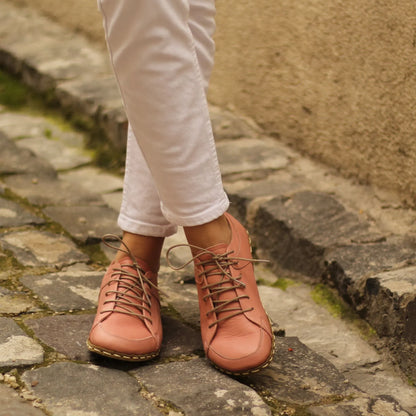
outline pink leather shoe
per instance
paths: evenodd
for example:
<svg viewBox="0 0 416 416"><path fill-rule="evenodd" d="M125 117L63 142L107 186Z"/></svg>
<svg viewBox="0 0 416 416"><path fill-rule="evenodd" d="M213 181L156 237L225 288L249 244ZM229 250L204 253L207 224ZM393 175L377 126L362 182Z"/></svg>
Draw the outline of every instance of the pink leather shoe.
<svg viewBox="0 0 416 416"><path fill-rule="evenodd" d="M232 230L232 240L229 245L225 244L219 244L207 249L192 247L199 250L194 257L195 275L199 298L201 332L204 349L207 357L216 367L229 374L242 375L258 371L268 365L272 359L274 351L274 338L269 319L265 312L260 299L255 279L250 243L247 232L237 220L227 213L226 216Z"/></svg>
<svg viewBox="0 0 416 416"><path fill-rule="evenodd" d="M97 313L91 329L87 344L90 351L112 358L128 361L144 361L156 357L159 353L162 340L162 328L160 312L159 294L157 287L157 274L151 271L147 265L142 261L135 259L131 256L127 256L119 262L113 262L109 267L102 281L98 304Z"/></svg>

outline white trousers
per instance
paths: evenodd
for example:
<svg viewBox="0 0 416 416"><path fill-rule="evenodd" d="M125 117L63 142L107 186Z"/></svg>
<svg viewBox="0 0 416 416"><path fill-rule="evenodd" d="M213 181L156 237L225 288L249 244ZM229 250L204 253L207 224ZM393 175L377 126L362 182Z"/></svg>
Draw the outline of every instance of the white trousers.
<svg viewBox="0 0 416 416"><path fill-rule="evenodd" d="M138 234L154 236L167 236L175 233L177 225L188 226L204 224L219 217L227 210L229 202L223 188L217 157L206 97L206 91L213 63L214 45L212 37L215 29L215 0L98 0L104 20L104 25L110 56L129 122L123 199L118 223L122 230Z"/></svg>

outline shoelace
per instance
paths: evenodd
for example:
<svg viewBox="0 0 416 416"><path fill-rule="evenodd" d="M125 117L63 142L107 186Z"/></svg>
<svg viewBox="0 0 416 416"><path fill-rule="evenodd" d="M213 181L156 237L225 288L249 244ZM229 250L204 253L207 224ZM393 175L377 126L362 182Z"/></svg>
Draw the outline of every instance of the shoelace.
<svg viewBox="0 0 416 416"><path fill-rule="evenodd" d="M110 304L114 305L111 308L101 311L101 313L114 312L135 316L143 320L148 320L151 324L153 320L142 312L146 311L150 314L152 302L146 286L154 288L159 291L158 287L145 276L145 272L138 264L135 258L126 244L118 236L111 234L106 234L102 239L104 244L113 249L122 251L129 256L133 264L129 264L123 265L119 268L115 268L108 283L109 287L113 283L117 284L117 290L108 290L105 294L106 297L110 295L115 295L115 299L104 301L104 305ZM120 248L109 243L112 242L120 242Z"/></svg>
<svg viewBox="0 0 416 416"><path fill-rule="evenodd" d="M214 306L207 314L207 316L211 314L219 315L225 312L230 313L225 316L220 317L210 324L209 328L221 322L253 310L254 308L243 309L241 305L240 300L244 298L249 299L249 295L237 295L229 299L221 299L221 295L227 292L235 291L238 288L245 288L246 284L240 281L242 275L233 278L230 270L231 266L235 269L242 269L250 263L259 262L269 262L265 260L237 257L231 257L232 251L227 252L220 254L215 253L210 250L187 244L178 244L169 248L166 254L167 262L170 267L175 270L181 270L198 258L204 270L197 277L204 276L208 284L201 286L202 290L208 290L208 294L203 297L204 301L211 298ZM199 252L189 260L180 266L174 266L169 257L171 251L179 247L189 247L197 250ZM219 280L212 283L208 283L209 276L220 276ZM236 267L240 261L246 262L243 266ZM210 259L199 259L209 254Z"/></svg>

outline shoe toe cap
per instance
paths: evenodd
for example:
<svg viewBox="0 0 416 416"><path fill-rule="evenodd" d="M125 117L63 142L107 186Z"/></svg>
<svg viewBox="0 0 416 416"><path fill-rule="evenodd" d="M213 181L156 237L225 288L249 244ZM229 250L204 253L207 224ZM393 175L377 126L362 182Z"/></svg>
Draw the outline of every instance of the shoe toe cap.
<svg viewBox="0 0 416 416"><path fill-rule="evenodd" d="M159 340L146 329L144 327L141 332L136 330L128 332L119 330L119 328L110 327L102 323L98 323L91 331L89 338L89 343L94 346L106 351L126 354L130 355L139 354L149 354L160 349L161 340Z"/></svg>
<svg viewBox="0 0 416 416"><path fill-rule="evenodd" d="M255 338L254 335L228 338L222 337L218 340L214 339L207 352L208 359L221 369L227 372L236 373L241 373L253 371L263 366L267 365L271 358L273 351L273 342L267 332L260 328Z"/></svg>

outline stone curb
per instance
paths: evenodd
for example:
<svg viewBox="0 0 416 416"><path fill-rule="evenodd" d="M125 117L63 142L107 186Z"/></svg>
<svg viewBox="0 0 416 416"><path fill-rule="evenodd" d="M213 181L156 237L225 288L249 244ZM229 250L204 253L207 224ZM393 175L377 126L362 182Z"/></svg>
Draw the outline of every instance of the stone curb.
<svg viewBox="0 0 416 416"><path fill-rule="evenodd" d="M377 331L393 353L402 369L411 377L416 378L416 282L414 230L396 226L394 221L416 218L413 212L405 212L403 207L383 208L389 199L378 198L374 190L353 185L331 174L275 141L261 137L261 131L237 117L230 116L232 126L213 126L220 139L245 139L251 134L251 139L258 142L247 142L244 169L240 171L231 169L235 158L232 140L219 141L220 158L227 190L233 203L232 210L245 220L257 246L271 259L276 270L283 270L307 276L333 285ZM105 138L118 148L123 149L127 123L105 52L90 44L79 35L71 33L32 11L0 4L0 66L11 73L20 76L26 84L43 93L47 93L55 99L66 113L90 125L98 126L106 134ZM389 228L385 223L394 210L397 216ZM260 137L265 157L257 156ZM262 163L269 154L273 154L273 164Z"/></svg>

